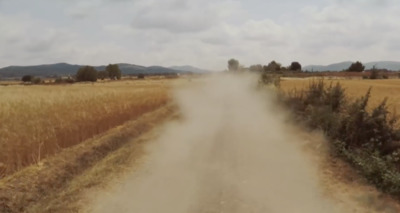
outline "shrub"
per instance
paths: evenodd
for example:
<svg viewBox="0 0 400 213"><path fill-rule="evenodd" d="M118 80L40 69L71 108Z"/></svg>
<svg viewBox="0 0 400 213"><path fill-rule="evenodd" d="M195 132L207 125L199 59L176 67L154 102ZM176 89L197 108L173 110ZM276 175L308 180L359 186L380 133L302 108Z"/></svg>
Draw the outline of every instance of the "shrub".
<svg viewBox="0 0 400 213"><path fill-rule="evenodd" d="M145 75L141 73L139 74L138 74L137 78L140 79L144 79L145 77Z"/></svg>
<svg viewBox="0 0 400 213"><path fill-rule="evenodd" d="M21 80L21 81L26 82L31 82L33 78L33 76L31 75L24 75Z"/></svg>
<svg viewBox="0 0 400 213"><path fill-rule="evenodd" d="M291 93L286 94L288 97L285 101L295 110L296 114L300 116L300 119L304 121L309 128L316 129L320 129L327 133L328 136L335 136L339 127L339 123L338 116L346 102L345 97L345 89L338 83L334 85L332 83L327 87L325 83L322 79L321 81L311 81L307 89L299 92Z"/></svg>
<svg viewBox="0 0 400 213"><path fill-rule="evenodd" d="M279 88L280 86L280 76L275 74L268 73L265 71L261 74L260 83L261 84L267 85L271 85L271 84Z"/></svg>
<svg viewBox="0 0 400 213"><path fill-rule="evenodd" d="M58 78L56 78L54 82L55 83L59 84L64 83L75 83L75 80L69 77L65 79L64 79L60 77Z"/></svg>
<svg viewBox="0 0 400 213"><path fill-rule="evenodd" d="M378 79L379 77L379 71L375 69L372 69L371 72L370 79Z"/></svg>
<svg viewBox="0 0 400 213"><path fill-rule="evenodd" d="M55 79L54 83L58 84L63 82L63 79L60 77L59 77Z"/></svg>
<svg viewBox="0 0 400 213"><path fill-rule="evenodd" d="M34 84L38 84L42 83L42 82L41 78L37 77L36 77L32 79L32 83Z"/></svg>
<svg viewBox="0 0 400 213"><path fill-rule="evenodd" d="M65 79L66 84L67 83L72 83L70 84L75 83L75 80L73 78L69 78Z"/></svg>
<svg viewBox="0 0 400 213"><path fill-rule="evenodd" d="M366 110L371 92L370 88L365 95L354 101L349 103L346 99L344 90L339 84L327 86L322 80L317 82L311 82L306 90L287 93L283 99L288 106L293 109L297 116L297 120L301 119L309 128L323 130L331 141L330 145L334 153L342 157L350 163L373 184L383 191L400 197L400 167L397 166L400 162L400 156L399 152L400 146L400 130L396 129L395 125L398 119L397 115L390 115L386 103L386 98L377 106L370 111Z"/></svg>

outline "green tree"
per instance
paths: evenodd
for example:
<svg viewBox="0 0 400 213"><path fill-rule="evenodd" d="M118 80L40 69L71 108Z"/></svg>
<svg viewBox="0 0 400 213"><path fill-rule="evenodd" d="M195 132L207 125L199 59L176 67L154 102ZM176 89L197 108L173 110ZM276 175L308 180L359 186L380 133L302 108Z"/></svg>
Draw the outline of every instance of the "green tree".
<svg viewBox="0 0 400 213"><path fill-rule="evenodd" d="M91 66L83 66L82 68L81 66L77 72L76 77L76 81L80 82L81 81L90 81L94 82L97 81L97 72L95 68Z"/></svg>
<svg viewBox="0 0 400 213"><path fill-rule="evenodd" d="M228 63L228 67L229 71L238 71L239 69L239 61L235 59L234 60L233 58L229 60Z"/></svg>
<svg viewBox="0 0 400 213"><path fill-rule="evenodd" d="M268 65L263 67L264 69L264 71L269 72L273 72L280 71L281 69L281 64L276 62L277 61L272 60L274 61L271 61Z"/></svg>
<svg viewBox="0 0 400 213"><path fill-rule="evenodd" d="M300 63L298 62L292 62L289 68L289 70L294 71L301 71L302 67Z"/></svg>
<svg viewBox="0 0 400 213"><path fill-rule="evenodd" d="M263 66L261 64L257 64L255 65L251 65L249 68L250 71L257 72L262 72L263 70Z"/></svg>
<svg viewBox="0 0 400 213"><path fill-rule="evenodd" d="M365 67L361 62L357 61L358 62L353 63L349 66L348 71L353 72L360 72L364 71Z"/></svg>
<svg viewBox="0 0 400 213"><path fill-rule="evenodd" d="M109 78L114 80L119 79L117 80L121 79L121 70L120 70L118 65L116 64L109 64L106 68L107 73L108 71L108 76L111 77Z"/></svg>
<svg viewBox="0 0 400 213"><path fill-rule="evenodd" d="M33 76L31 75L24 75L21 80L24 82L31 82L33 78Z"/></svg>
<svg viewBox="0 0 400 213"><path fill-rule="evenodd" d="M109 76L108 72L106 71L99 71L97 75L98 79L99 79L103 80Z"/></svg>

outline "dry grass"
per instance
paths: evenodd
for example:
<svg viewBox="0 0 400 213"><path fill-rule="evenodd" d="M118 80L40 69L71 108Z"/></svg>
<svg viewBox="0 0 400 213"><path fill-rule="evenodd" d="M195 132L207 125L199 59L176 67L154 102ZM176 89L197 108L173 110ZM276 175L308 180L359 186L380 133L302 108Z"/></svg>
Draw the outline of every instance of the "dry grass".
<svg viewBox="0 0 400 213"><path fill-rule="evenodd" d="M371 80L357 80L341 79L331 80L327 79L329 80L325 80L328 84L331 82L335 83L338 82L346 89L346 93L348 97L352 99L360 97L366 94L368 88L372 87L370 102L369 107L373 107L379 105L386 96L388 99L388 105L390 110L400 113L400 79ZM286 78L281 81L281 88L286 91L305 88L310 83L310 79L294 79Z"/></svg>
<svg viewBox="0 0 400 213"><path fill-rule="evenodd" d="M35 163L39 163L44 157L55 154L64 148L72 146L129 120L134 119L140 115L158 108L166 104L169 99L168 90L170 83L166 80L144 80L142 81L125 81L104 83L43 86L24 86L20 85L0 87L0 176L12 173L22 168Z"/></svg>
<svg viewBox="0 0 400 213"><path fill-rule="evenodd" d="M158 135L152 130L162 122L168 120L173 115L176 109L170 105L166 105L156 110L143 114L137 119L132 120L93 137L75 146L65 149L56 155L46 158L38 165L29 166L19 171L0 180L0 212L30 212L34 213L67 212L79 212L80 206L86 204L82 196L88 189L105 184L125 169L131 166L134 161L139 160L144 153L143 146L145 141L152 137Z"/></svg>

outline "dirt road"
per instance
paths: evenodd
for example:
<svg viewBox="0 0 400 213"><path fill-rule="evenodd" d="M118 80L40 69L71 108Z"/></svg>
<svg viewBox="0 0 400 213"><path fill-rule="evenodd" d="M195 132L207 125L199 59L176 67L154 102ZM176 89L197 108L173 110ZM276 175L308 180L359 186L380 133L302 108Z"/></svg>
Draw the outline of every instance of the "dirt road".
<svg viewBox="0 0 400 213"><path fill-rule="evenodd" d="M359 202L343 200L339 193L327 193L326 189L335 190L326 186L330 180L320 176L319 165L306 149L310 142L310 136L299 135L296 129L287 123L285 113L275 105L272 93L257 92L255 86L255 78L247 76L224 76L199 80L191 83L190 87L177 90L175 98L183 118L168 124L162 129L161 135L157 140L150 142L147 151L148 155L144 158L141 166L109 190L95 195L89 211L97 213L120 212L149 213L218 213L222 212L233 213L269 213L295 212L299 213L340 212L365 212L369 209L374 212L373 208L361 206ZM375 212L397 212L392 209L382 209Z"/></svg>

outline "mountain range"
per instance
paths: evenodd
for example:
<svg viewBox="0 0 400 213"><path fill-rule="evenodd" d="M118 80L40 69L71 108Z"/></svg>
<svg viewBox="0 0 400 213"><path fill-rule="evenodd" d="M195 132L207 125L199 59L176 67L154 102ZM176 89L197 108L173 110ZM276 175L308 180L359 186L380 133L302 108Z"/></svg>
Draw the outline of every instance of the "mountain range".
<svg viewBox="0 0 400 213"><path fill-rule="evenodd" d="M344 62L336 63L328 65L310 65L303 67L303 70L312 71L339 71L346 70L354 62L350 61L346 61ZM394 61L374 61L376 62L372 62L364 63L365 69L372 69L375 65L375 68L380 69L386 69L394 71L400 71L400 62Z"/></svg>
<svg viewBox="0 0 400 213"><path fill-rule="evenodd" d="M59 63L55 64L38 65L30 66L11 66L5 67L0 69L0 77L5 78L14 78L21 77L25 75L30 75L43 77L50 76L67 76L76 74L77 70L84 65L76 65L65 63ZM151 74L162 74L185 73L204 73L209 71L202 69L190 66L177 66L169 67L155 66L151 66L147 67L138 65L123 63L118 63L119 67L123 75ZM93 66L97 71L105 70L106 64L101 66Z"/></svg>
<svg viewBox="0 0 400 213"><path fill-rule="evenodd" d="M42 77L51 76L68 76L76 74L77 70L84 65L77 65L65 63L58 63L54 64L50 64L29 66L9 66L0 69L0 78L19 78L25 75L30 75ZM143 66L125 63L118 63L119 67L123 75L151 74L162 74L185 73L206 73L210 71L186 65L187 66L173 66L169 67L155 66ZM327 65L312 65L304 66L302 70L309 71L340 71L345 70L354 62L348 61L337 63ZM396 71L400 71L400 62L394 61L377 61L373 62L364 63L366 69L372 69L374 66L379 69L386 69ZM97 71L105 70L106 64L101 66L94 66Z"/></svg>

